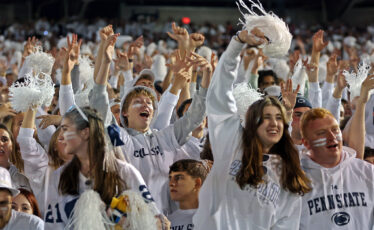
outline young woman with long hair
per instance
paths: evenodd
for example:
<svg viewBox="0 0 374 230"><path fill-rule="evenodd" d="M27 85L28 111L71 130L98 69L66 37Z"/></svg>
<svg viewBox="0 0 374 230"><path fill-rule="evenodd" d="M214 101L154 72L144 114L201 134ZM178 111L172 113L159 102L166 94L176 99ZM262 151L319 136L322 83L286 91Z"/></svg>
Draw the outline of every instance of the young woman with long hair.
<svg viewBox="0 0 374 230"><path fill-rule="evenodd" d="M207 110L209 125L209 134L212 151L214 158L214 165L200 192L200 201L199 208L194 217L194 229L288 229L298 229L300 220L301 202L301 195L310 191L309 181L300 167L299 156L289 136L285 109L276 98L266 97L253 103L247 111L244 127L237 112L237 108L233 93L233 87L240 59L240 52L244 46L244 42L253 47L262 43L264 37L259 33L250 35L245 31L241 31L238 38L233 38L226 51L222 56L214 73L213 80L207 94ZM291 90L284 93L282 98L288 102L297 94Z"/></svg>

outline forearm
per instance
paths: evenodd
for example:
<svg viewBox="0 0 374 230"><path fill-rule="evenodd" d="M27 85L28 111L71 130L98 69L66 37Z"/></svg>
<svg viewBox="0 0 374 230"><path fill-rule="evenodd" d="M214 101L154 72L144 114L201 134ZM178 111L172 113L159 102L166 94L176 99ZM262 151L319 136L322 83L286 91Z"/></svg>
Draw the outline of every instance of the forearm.
<svg viewBox="0 0 374 230"><path fill-rule="evenodd" d="M29 128L33 129L35 125L35 121L36 111L30 108L25 112L24 117L21 128Z"/></svg>
<svg viewBox="0 0 374 230"><path fill-rule="evenodd" d="M365 103L358 101L356 106L356 110L352 118L351 126L350 126L348 134L348 140L347 142L348 146L356 150L357 154L356 157L363 160L363 156L365 144Z"/></svg>
<svg viewBox="0 0 374 230"><path fill-rule="evenodd" d="M103 60L102 65L101 63L100 69L96 78L95 79L95 83L99 85L104 85L106 86L108 78L109 71L110 67L110 61L107 60Z"/></svg>
<svg viewBox="0 0 374 230"><path fill-rule="evenodd" d="M190 93L190 85L189 83L187 84L182 88L179 99L177 104L177 108L179 108L180 105L186 100L191 98Z"/></svg>
<svg viewBox="0 0 374 230"><path fill-rule="evenodd" d="M62 71L62 74L61 85L70 85L72 84L71 79L71 71L69 71L65 66Z"/></svg>
<svg viewBox="0 0 374 230"><path fill-rule="evenodd" d="M102 60L104 47L104 41L101 41L99 47L98 53L96 59L95 58L94 74L94 78L96 81L96 78L100 69L100 65L102 64Z"/></svg>

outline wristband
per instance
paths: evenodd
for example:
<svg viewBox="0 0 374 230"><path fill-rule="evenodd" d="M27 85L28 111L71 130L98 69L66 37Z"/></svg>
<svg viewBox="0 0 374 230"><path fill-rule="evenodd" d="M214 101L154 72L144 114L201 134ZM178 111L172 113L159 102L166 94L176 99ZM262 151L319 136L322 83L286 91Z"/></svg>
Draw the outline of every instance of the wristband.
<svg viewBox="0 0 374 230"><path fill-rule="evenodd" d="M134 62L132 61L134 60L129 58L128 61L130 62Z"/></svg>

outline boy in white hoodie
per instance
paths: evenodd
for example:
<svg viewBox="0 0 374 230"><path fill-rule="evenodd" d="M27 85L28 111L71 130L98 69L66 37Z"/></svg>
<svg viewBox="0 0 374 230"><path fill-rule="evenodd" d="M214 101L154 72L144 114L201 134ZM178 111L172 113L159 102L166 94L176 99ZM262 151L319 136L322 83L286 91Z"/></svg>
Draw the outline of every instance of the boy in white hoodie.
<svg viewBox="0 0 374 230"><path fill-rule="evenodd" d="M303 154L301 158L301 163L304 170L312 182L312 191L304 195L302 201L302 211L300 223L300 229L371 229L374 225L374 167L370 164L364 161L355 158L356 152L352 149L347 147L343 147L342 135L338 123L332 114L326 109L318 108L307 111L303 116L301 122L301 127L304 145L308 150L307 154ZM351 123L362 123L355 131L356 135L348 140L348 146L356 146L355 151L362 151L364 144L365 127L364 124L365 104L368 100L368 91L374 87L374 79L370 75L364 82L361 89L361 94L357 104L356 113Z"/></svg>

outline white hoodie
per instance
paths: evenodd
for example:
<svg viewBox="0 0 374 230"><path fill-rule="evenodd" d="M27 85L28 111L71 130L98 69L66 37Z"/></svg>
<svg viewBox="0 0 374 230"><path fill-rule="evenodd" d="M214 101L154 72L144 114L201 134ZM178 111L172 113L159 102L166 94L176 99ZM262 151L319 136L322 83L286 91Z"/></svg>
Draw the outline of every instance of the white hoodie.
<svg viewBox="0 0 374 230"><path fill-rule="evenodd" d="M364 161L355 158L355 151L347 147L343 147L342 158L339 164L332 168L325 168L310 159L307 154L302 154L301 159L302 166L307 175L312 181L312 191L304 195L302 199L302 211L300 225L300 229L305 230L314 229L325 230L353 230L374 229L374 166Z"/></svg>
<svg viewBox="0 0 374 230"><path fill-rule="evenodd" d="M234 97L232 92L240 58L239 55L244 45L236 41L232 40L219 62L214 74L207 96L207 109L210 140L215 161L212 169L205 181L199 195L199 207L193 218L194 230L218 230L285 229L298 229L301 209L301 197L284 190L280 184L280 170L282 162L278 155L270 155L264 154L264 160L263 165L268 169L265 178L267 183L260 184L257 189L248 185L242 190L235 180L237 174L241 166L242 153L240 145L242 132L241 122L237 110Z"/></svg>

